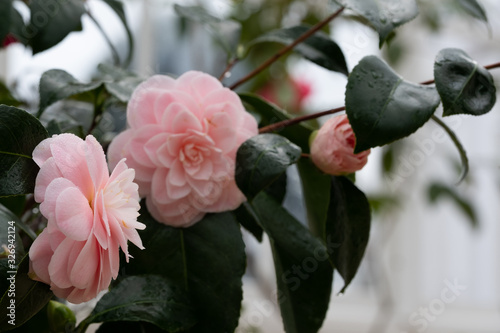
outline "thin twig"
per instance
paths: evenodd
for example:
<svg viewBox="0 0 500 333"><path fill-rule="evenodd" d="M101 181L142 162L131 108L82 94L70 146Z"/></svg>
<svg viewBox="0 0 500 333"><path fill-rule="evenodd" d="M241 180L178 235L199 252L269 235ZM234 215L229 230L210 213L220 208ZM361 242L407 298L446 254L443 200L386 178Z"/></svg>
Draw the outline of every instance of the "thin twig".
<svg viewBox="0 0 500 333"><path fill-rule="evenodd" d="M289 119L279 122L260 128L259 131L260 134L274 131L278 129L296 124L305 121L323 116L340 112L345 110L345 106L338 108L312 114Z"/></svg>
<svg viewBox="0 0 500 333"><path fill-rule="evenodd" d="M342 7L334 13L322 21L318 23L294 41L294 42L283 48L261 65L244 77L229 87L232 90L255 76L268 67L277 60L291 50L296 46L318 31L339 15L345 9Z"/></svg>
<svg viewBox="0 0 500 333"><path fill-rule="evenodd" d="M227 65L225 69L219 77L219 81L222 81L225 77L226 73L228 73L240 59L238 58L233 58Z"/></svg>
<svg viewBox="0 0 500 333"><path fill-rule="evenodd" d="M345 106L338 108L316 113L312 114L289 119L266 126L259 129L259 134L276 131L281 128L289 126L294 125L303 121L314 119L327 115L337 113L345 110ZM496 68L500 68L500 62L484 66L485 69L490 70ZM434 80L430 80L419 83L425 85L429 85L434 83ZM446 124L441 124L439 118L433 120L442 126ZM455 143L456 144L455 140L452 135L450 135ZM460 178L463 179L464 175Z"/></svg>

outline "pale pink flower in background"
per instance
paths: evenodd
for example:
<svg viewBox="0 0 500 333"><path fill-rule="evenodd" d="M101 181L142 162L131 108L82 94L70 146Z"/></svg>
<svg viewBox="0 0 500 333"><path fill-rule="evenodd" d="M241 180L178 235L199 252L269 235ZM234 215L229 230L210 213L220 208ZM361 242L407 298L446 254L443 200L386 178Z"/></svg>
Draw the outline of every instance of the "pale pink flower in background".
<svg viewBox="0 0 500 333"><path fill-rule="evenodd" d="M168 225L179 227L187 227L197 222L208 212L220 212L235 209L246 199L235 184L234 175L236 152L240 145L249 138L258 134L258 128L255 120L244 108L237 94L223 86L216 78L200 72L190 71L175 79L165 76L155 75L137 87L128 103L127 118L129 128L113 140L108 151L110 165L114 166L121 158L126 157L128 164L136 170L136 178L141 196L145 196L148 209L155 219Z"/></svg>
<svg viewBox="0 0 500 333"><path fill-rule="evenodd" d="M144 229L145 225L137 221L139 206L138 186L134 182L134 170L127 167L124 160L119 161L110 176L102 147L92 135L87 136L85 141L72 134L60 134L44 140L33 150L33 158L40 168L35 185L35 200L40 203L40 211L48 220L47 226L35 240L29 251L30 260L30 277L50 285L55 295L74 303L81 303L95 298L100 291L107 289L112 279L117 277L119 266L119 248L123 249L127 262L129 257L127 242L129 240L143 250L142 242L136 229Z"/></svg>
<svg viewBox="0 0 500 333"><path fill-rule="evenodd" d="M367 158L371 150L364 151L354 155L355 140L355 136L350 124L346 115L339 115L331 118L321 127L313 141L310 148L311 158L315 165L325 173L335 175L345 175L359 170L363 168L367 162Z"/></svg>

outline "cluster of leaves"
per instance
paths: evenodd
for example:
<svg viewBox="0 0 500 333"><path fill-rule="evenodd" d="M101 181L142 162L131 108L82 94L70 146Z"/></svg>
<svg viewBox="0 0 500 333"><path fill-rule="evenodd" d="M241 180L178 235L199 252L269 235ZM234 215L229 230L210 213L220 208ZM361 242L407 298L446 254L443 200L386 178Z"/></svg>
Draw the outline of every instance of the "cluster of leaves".
<svg viewBox="0 0 500 333"><path fill-rule="evenodd" d="M28 259L22 246L17 247L16 303L18 307L15 327L37 327L38 331L56 331L62 327L67 331L83 332L91 323L103 323L98 332L116 331L219 332L233 332L238 325L242 298L242 279L247 263L240 225L261 241L265 232L271 242L277 282L276 302L280 307L286 332L317 332L323 323L330 301L334 269L343 277L345 290L356 274L367 245L370 229L370 204L363 192L348 177L324 175L303 155L309 153L309 138L314 129L302 122L248 139L238 150L235 174L237 185L249 200L234 211L208 215L193 227L181 229L166 226L154 220L142 204L140 220L148 226L140 233L145 249L130 248L133 258L128 264L122 263L118 279L88 317L76 327L72 314L61 305L47 302L53 297L47 285L28 279ZM442 101L445 117L463 113L477 115L486 114L494 106L496 90L491 75L461 50L445 49L437 55L434 69L435 85L411 83L400 77L380 57L367 56L349 73L342 50L326 33L318 31L294 49L297 53L320 66L347 75L346 111L357 138L355 152L385 145L410 135L433 118L446 129L459 148L466 169L466 156L456 137L433 113ZM43 74L40 83L40 106L36 117L14 106L0 105L0 197L31 197L38 168L31 158L33 148L50 134L72 131L82 136L97 130L110 103L126 103L133 89L142 79L124 70L104 65L99 68L102 78L89 83L82 83L62 70L51 70ZM177 13L206 25L222 45L230 60L247 56L250 49L263 43L275 42L289 46L311 28L302 25L269 32L238 48L239 30L235 21L227 22L211 15L199 7L177 7ZM378 32L381 46L395 29L418 15L417 1L339 0L335 8L342 6ZM296 164L300 176L308 223L304 226L282 206L286 190L286 169ZM59 42L64 36L51 32L53 19L79 21L83 11L75 17L73 8L85 8L80 1L53 1L62 8L39 33L58 39L41 42L43 36L24 40L37 53ZM252 94L240 93L240 97L249 112L255 115L261 127L291 119L286 112ZM49 106L67 99L93 105L89 120L78 119L75 128L47 116ZM4 201L5 206L0 206L0 227L7 229L4 221L16 221L18 244L22 244L21 236L26 236L28 245L36 236L30 225L26 225L23 213L33 207L23 200L19 211L11 201ZM8 260L3 253L0 257L1 317L0 330L13 329L6 319ZM8 29L0 25L0 38L12 33L21 39L10 23ZM443 187L435 186L432 190L434 198L448 194ZM42 8L42 2L31 0L29 4L35 21L34 10ZM124 14L120 2L106 1L118 13ZM10 0L1 4L10 7L9 23L16 14ZM67 24L66 34L79 26ZM477 1L461 1L476 6Z"/></svg>
<svg viewBox="0 0 500 333"><path fill-rule="evenodd" d="M87 7L84 0L30 0L24 1L29 8L30 16L29 22L25 22L22 16L14 4L14 0L5 0L0 2L0 48L11 42L16 41L30 47L34 54L44 51L58 44L72 32L82 30L81 18L85 15L91 18L103 34L111 49L115 58L117 64L120 60L115 48L101 27L99 22L96 20ZM129 45L129 51L127 56L124 61L125 66L129 64L132 58L133 42L132 34L127 23L122 2L115 0L103 0L116 14L123 23L127 34Z"/></svg>

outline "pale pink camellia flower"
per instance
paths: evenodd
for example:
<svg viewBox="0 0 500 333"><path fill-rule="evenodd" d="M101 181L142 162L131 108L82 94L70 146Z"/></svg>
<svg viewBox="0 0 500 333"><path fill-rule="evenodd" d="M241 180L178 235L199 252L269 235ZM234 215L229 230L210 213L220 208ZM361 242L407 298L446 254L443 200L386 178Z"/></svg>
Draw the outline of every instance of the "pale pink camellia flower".
<svg viewBox="0 0 500 333"><path fill-rule="evenodd" d="M33 150L33 158L40 168L35 185L35 200L40 203L40 211L48 220L47 226L35 240L30 249L30 277L50 285L55 295L74 303L81 303L95 298L100 291L107 289L112 279L117 277L119 266L119 247L124 251L127 262L129 258L127 240L129 240L143 250L142 242L136 229L144 229L145 225L137 221L139 206L138 185L134 183L134 170L127 167L124 160L119 161L110 176L102 147L92 135L87 136L85 141L72 134L60 134L44 140Z"/></svg>
<svg viewBox="0 0 500 333"><path fill-rule="evenodd" d="M128 129L120 134L112 141L108 152L110 165L114 166L121 158L126 157L128 164L136 170L136 179L141 197L146 197L146 204L149 211L156 220L165 224L177 227L187 227L199 221L208 212L221 212L235 209L246 199L235 184L234 176L236 152L240 145L249 138L258 134L258 128L255 120L244 108L237 94L222 85L217 79L207 74L191 70L176 79L166 76L156 75L139 85L134 92L129 102L127 112Z"/></svg>
<svg viewBox="0 0 500 333"><path fill-rule="evenodd" d="M371 150L364 151L354 155L355 140L355 136L350 124L346 115L339 115L331 118L321 127L311 145L310 154L312 160L317 167L327 174L336 175L345 175L359 170L363 168L367 162L367 158Z"/></svg>

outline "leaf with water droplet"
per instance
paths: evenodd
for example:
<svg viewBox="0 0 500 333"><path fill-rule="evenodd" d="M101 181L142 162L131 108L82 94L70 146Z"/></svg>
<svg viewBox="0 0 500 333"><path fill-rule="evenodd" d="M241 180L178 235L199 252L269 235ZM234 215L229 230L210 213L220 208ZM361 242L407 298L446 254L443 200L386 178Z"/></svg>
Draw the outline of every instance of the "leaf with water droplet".
<svg viewBox="0 0 500 333"><path fill-rule="evenodd" d="M490 111L493 107L496 101L496 90L492 76L484 67L480 66L463 51L459 49L449 48L440 51L436 58L434 72L436 87L441 97L443 104L443 116L459 114L481 115Z"/></svg>
<svg viewBox="0 0 500 333"><path fill-rule="evenodd" d="M384 42L395 28L414 19L419 14L417 3L415 0L336 0L336 2L345 7L354 11L368 21L369 25L375 29L379 35L380 41L379 43L381 47Z"/></svg>
<svg viewBox="0 0 500 333"><path fill-rule="evenodd" d="M355 153L374 147L384 145L412 134L431 118L440 101L439 95L434 87L415 84L404 80L397 74L382 60L375 56L369 56L362 59L349 76L346 92L346 112L356 137ZM377 73L378 78L374 80L372 72ZM361 79L357 77L358 72Z"/></svg>

